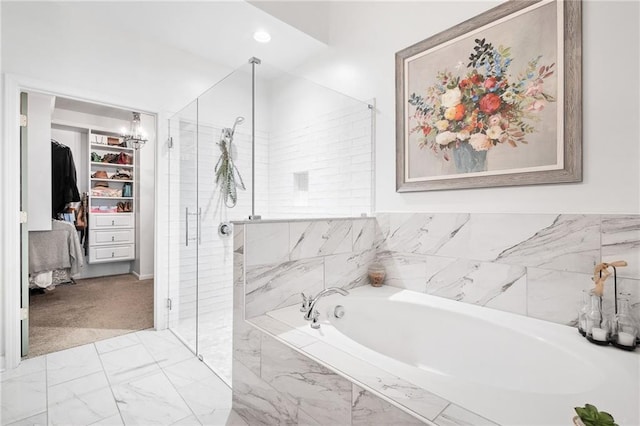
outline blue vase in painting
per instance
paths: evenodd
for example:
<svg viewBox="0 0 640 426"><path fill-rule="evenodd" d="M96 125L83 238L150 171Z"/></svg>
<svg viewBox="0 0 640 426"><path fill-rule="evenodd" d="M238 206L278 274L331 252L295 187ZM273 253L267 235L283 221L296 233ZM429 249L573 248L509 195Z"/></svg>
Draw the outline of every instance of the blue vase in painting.
<svg viewBox="0 0 640 426"><path fill-rule="evenodd" d="M477 151L468 143L461 143L452 148L454 163L458 173L470 173L486 171L486 161L487 151Z"/></svg>

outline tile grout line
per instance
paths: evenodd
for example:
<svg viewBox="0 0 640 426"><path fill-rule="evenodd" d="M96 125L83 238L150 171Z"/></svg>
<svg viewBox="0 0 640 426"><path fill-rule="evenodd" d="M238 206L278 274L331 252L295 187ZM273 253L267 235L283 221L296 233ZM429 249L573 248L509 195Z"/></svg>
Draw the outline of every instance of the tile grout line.
<svg viewBox="0 0 640 426"><path fill-rule="evenodd" d="M167 380L171 386L188 408L190 413L194 416L198 423L202 424L199 418L188 403L175 385L167 375L164 369L158 364L162 373ZM181 418L171 424L174 424L189 417L189 415L188 415ZM197 358L194 354L194 359L198 359ZM183 361L188 361L188 359ZM177 364L171 364L176 365Z"/></svg>
<svg viewBox="0 0 640 426"><path fill-rule="evenodd" d="M115 403L119 415L123 425L126 425L126 423L123 416L118 403L118 399L117 399L113 390L113 386L114 386L108 376L104 367L103 361L100 354L98 352L97 348L93 342L93 344L94 348L98 357L102 370L103 374L104 374L108 384L109 384L109 389Z"/></svg>

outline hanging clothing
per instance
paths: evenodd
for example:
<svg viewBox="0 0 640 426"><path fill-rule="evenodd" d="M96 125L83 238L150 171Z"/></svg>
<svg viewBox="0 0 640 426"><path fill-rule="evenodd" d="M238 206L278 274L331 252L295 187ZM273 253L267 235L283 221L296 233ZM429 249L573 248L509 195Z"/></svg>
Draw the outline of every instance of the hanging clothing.
<svg viewBox="0 0 640 426"><path fill-rule="evenodd" d="M52 218L57 219L59 213L63 212L67 203L81 201L79 192L77 186L77 175L72 153L70 148L52 139L51 144L52 155L51 159L52 163Z"/></svg>

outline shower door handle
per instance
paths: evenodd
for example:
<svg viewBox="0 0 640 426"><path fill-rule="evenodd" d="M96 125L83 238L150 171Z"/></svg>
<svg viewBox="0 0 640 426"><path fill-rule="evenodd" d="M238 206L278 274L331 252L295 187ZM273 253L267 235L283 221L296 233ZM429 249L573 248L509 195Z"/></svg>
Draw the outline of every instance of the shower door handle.
<svg viewBox="0 0 640 426"><path fill-rule="evenodd" d="M202 227L202 211L201 207L200 207L197 214L198 216L198 245L201 245Z"/></svg>
<svg viewBox="0 0 640 426"><path fill-rule="evenodd" d="M187 206L185 209L185 246L188 247L189 243L189 210Z"/></svg>

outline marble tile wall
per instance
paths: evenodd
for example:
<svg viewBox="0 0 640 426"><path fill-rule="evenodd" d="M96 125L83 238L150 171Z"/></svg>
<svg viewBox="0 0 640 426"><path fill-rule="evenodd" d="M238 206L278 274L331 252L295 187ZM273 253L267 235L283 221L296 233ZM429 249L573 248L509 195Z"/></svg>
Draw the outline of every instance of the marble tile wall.
<svg viewBox="0 0 640 426"><path fill-rule="evenodd" d="M364 235L375 230L374 219L348 221L313 222L292 222L293 233L286 227L286 239L275 230L285 231L281 223L236 224L234 228L234 280L233 351L233 408L250 425L288 424L293 425L350 425L379 424L379 417L394 424L424 424L419 420L300 353L246 322L251 307L255 316L258 299L271 307L260 310L266 311L281 305L289 290L298 295L299 289L287 283L287 277L301 277L289 271L296 269L303 272L307 264L323 264L322 273L324 277L324 263L328 257L330 267L347 264L350 253L333 254L337 251L352 250L355 241L356 246L372 253L373 235ZM284 263L249 265L247 253L257 249L256 244L267 244L281 237L281 244L287 243L289 260L280 261ZM252 320L288 338L289 344L299 347L315 344L315 339L296 330L288 331L286 326L266 316L258 316ZM345 274L347 278L339 282L336 277L338 272L332 271L333 281L347 287L361 284L362 280L354 270L358 269L358 261L351 261L353 270ZM272 258L281 258L283 250L276 247L271 251L265 248ZM304 281L292 280L305 288ZM343 261L335 260L333 256L342 256ZM300 259L290 260L291 252L294 257ZM280 268L275 265L286 265Z"/></svg>
<svg viewBox="0 0 640 426"><path fill-rule="evenodd" d="M378 213L376 217L378 226L375 243L377 260L383 264L387 271L386 284L569 325L575 325L581 290L594 287L591 278L594 265L602 261L626 260L630 266L618 269L618 294L630 298L636 314L640 317L640 216L633 215L521 214L413 213ZM609 278L605 290L605 305L610 312L613 308L613 278Z"/></svg>
<svg viewBox="0 0 640 426"><path fill-rule="evenodd" d="M374 261L375 255L374 247L376 231L375 218L357 218L304 221L248 223L243 225L245 242L243 249L246 290L245 299L247 318L259 316L268 311L301 302L300 292L307 295L316 294L328 287L352 288L365 283L367 266Z"/></svg>

